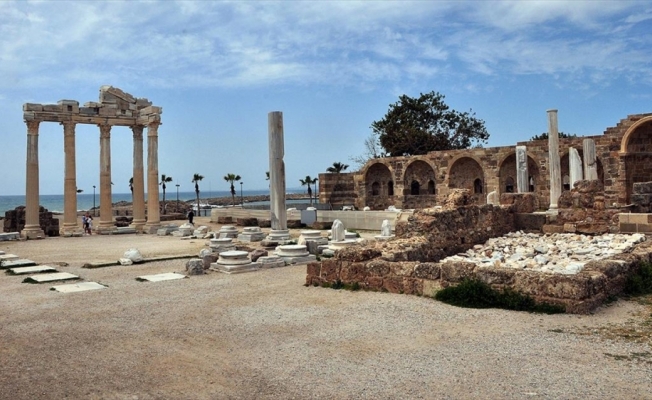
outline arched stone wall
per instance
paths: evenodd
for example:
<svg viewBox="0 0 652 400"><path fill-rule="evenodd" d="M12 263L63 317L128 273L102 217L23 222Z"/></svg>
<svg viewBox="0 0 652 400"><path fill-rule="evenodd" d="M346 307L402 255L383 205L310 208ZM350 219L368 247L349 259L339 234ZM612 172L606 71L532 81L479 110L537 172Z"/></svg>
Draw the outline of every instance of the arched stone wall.
<svg viewBox="0 0 652 400"><path fill-rule="evenodd" d="M389 205L393 205L393 196L388 193L393 192L393 179L391 171L385 164L379 162L373 164L368 167L365 173L365 205L375 210L386 209Z"/></svg>
<svg viewBox="0 0 652 400"><path fill-rule="evenodd" d="M569 152L567 150L560 158L561 173L562 179L562 192L569 190L573 187L570 187L570 182L566 185L564 185L563 178L567 176L570 178ZM600 159L596 157L596 164L598 177L598 181L602 182L604 185L604 171L602 163ZM577 148L580 157L583 161L583 148Z"/></svg>
<svg viewBox="0 0 652 400"><path fill-rule="evenodd" d="M623 138L621 150L625 150L623 156L625 160L626 172L626 184L627 202L631 203L632 188L634 183L652 181L652 117L647 117L642 119L632 126L626 133Z"/></svg>
<svg viewBox="0 0 652 400"><path fill-rule="evenodd" d="M498 193L507 193L508 178L510 178L513 186L513 192L516 193L518 189L517 187L516 166L516 156L514 152L505 158L500 165L499 174L499 186ZM527 159L528 161L528 175L529 173L528 181L532 180L533 185L528 185L528 191L531 192L536 191L537 187L541 187L544 183L541 178L538 165L533 158L528 155ZM533 188L529 186L534 186Z"/></svg>
<svg viewBox="0 0 652 400"><path fill-rule="evenodd" d="M484 194L483 194L486 190L479 194L475 194L474 185L477 179L481 179L480 180L484 189L485 181L484 172L479 162L473 158L462 156L453 162L450 168L448 176L448 187L451 189L468 189L476 197L476 201L480 204L484 204L486 201Z"/></svg>
<svg viewBox="0 0 652 400"><path fill-rule="evenodd" d="M426 161L417 159L409 164L405 169L403 177L403 208L419 208L430 207L436 205L436 183L435 185L436 176L435 171L431 165Z"/></svg>

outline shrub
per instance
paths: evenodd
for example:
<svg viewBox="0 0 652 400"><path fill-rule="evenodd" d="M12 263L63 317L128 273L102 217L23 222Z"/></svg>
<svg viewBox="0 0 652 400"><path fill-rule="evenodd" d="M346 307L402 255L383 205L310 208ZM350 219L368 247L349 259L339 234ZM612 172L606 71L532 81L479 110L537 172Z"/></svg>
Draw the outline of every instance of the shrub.
<svg viewBox="0 0 652 400"><path fill-rule="evenodd" d="M452 286L439 291L435 295L435 299L445 303L461 307L476 308L498 308L511 310L544 313L550 314L566 312L564 307L545 303L537 303L530 297L508 288L499 291L494 289L489 285L477 279L464 279L461 283L456 286Z"/></svg>
<svg viewBox="0 0 652 400"><path fill-rule="evenodd" d="M624 293L631 296L635 296L644 295L652 293L652 263L647 262L640 264L640 268L637 273L630 276L627 281L624 289Z"/></svg>

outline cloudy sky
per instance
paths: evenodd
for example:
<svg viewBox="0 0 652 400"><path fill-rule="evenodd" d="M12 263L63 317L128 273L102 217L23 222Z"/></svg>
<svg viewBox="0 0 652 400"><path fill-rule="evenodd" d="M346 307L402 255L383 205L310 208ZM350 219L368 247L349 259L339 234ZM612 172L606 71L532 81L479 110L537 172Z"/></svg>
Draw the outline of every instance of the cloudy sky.
<svg viewBox="0 0 652 400"><path fill-rule="evenodd" d="M284 112L287 187L300 187L299 178L315 176L336 161L354 165L350 157L362 154L372 121L381 119L399 96L438 91L446 96L446 104L459 111L473 110L484 121L491 136L488 146L510 145L547 130L546 109L558 108L560 131L582 135L599 134L629 114L652 112L652 1L362 1L237 1L233 2L187 1L1 1L0 6L0 143L0 195L25 194L26 127L22 118L22 103L55 103L59 100L97 101L100 85L112 85L164 108L159 133L159 172L173 177L183 191L192 191L192 173L204 174L203 189L229 190L222 177L228 173L241 174L245 189L266 189L265 173L268 169L267 114L272 111ZM40 128L40 166L41 194L63 194L63 128L57 124L43 123ZM99 183L99 128L82 124L77 127L77 185L86 192ZM132 166L132 138L128 128L112 129L112 178L115 192L127 192Z"/></svg>

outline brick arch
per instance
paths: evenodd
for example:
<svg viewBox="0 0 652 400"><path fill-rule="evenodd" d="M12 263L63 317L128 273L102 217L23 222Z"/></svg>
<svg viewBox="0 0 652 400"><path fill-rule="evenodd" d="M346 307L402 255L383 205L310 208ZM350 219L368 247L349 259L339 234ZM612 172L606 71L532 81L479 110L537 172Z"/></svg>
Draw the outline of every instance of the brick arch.
<svg viewBox="0 0 652 400"><path fill-rule="evenodd" d="M448 187L452 189L468 189L473 195L474 191L474 182L479 178L484 186L486 183L484 171L481 163L474 157L466 155L458 157L452 162L448 172Z"/></svg>
<svg viewBox="0 0 652 400"><path fill-rule="evenodd" d="M365 205L375 209L384 209L393 204L393 196L389 193L393 191L394 182L393 174L389 166L382 162L376 162L367 165L364 174L365 196Z"/></svg>
<svg viewBox="0 0 652 400"><path fill-rule="evenodd" d="M635 145L644 145L647 143L636 143L637 140L641 133L649 133L648 138L652 140L652 116L648 116L642 118L631 126L625 133L621 142L621 148L620 152L624 155L633 152ZM647 130L647 132L640 132L644 130Z"/></svg>
<svg viewBox="0 0 652 400"><path fill-rule="evenodd" d="M403 182L404 188L408 192L404 194L415 194L410 192L414 182L417 182L420 189L418 194L428 194L429 183L433 182L434 185L436 176L435 169L430 163L422 159L417 159L410 162L405 169L403 176Z"/></svg>

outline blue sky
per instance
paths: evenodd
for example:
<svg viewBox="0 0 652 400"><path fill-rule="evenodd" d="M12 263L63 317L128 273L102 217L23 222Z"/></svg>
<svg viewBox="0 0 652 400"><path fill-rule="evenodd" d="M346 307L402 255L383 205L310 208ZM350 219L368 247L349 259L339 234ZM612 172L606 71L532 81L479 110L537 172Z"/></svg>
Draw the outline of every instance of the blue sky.
<svg viewBox="0 0 652 400"><path fill-rule="evenodd" d="M381 119L401 94L414 96L435 90L445 95L447 104L458 111L472 110L484 121L491 136L488 146L511 145L547 130L546 109L559 109L559 130L580 135L599 134L629 114L652 112L652 1L400 1L311 1L253 2L166 1L160 2L2 1L0 5L0 164L0 195L25 194L26 127L22 119L22 103L55 103L59 100L97 101L100 85L112 85L164 108L159 133L159 172L172 177L182 191L192 191L192 173L203 174L202 190L229 190L222 177L230 172L241 175L245 190L266 188L265 173L268 169L267 113L278 110L284 113L286 180L288 187L300 187L299 179L311 174L312 178L337 161L356 166L349 158L363 153L372 122ZM40 194L63 194L64 164L62 126L42 122L40 129ZM77 128L77 186L87 192L99 183L99 128L80 124ZM112 129L112 177L115 192L127 192L132 169L132 138L128 128Z"/></svg>

